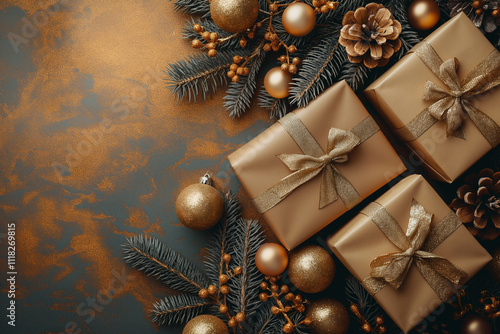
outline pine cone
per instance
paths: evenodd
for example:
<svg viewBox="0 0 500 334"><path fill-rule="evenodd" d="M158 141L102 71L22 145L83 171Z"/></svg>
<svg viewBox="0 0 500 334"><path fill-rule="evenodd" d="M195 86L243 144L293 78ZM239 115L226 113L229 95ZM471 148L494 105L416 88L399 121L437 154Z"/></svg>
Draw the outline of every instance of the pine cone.
<svg viewBox="0 0 500 334"><path fill-rule="evenodd" d="M402 27L399 21L393 19L391 12L381 4L371 3L364 7L360 7L354 11L350 11L346 13L343 19L343 27L340 32L339 43L346 48L349 60L353 63L359 63L363 60L366 67L373 68L386 65L393 54L401 48L401 42L399 36L402 31Z"/></svg>
<svg viewBox="0 0 500 334"><path fill-rule="evenodd" d="M450 205L455 210L457 215L464 223L472 234L482 239L492 240L500 235L500 172L495 172L491 169L487 168L480 171L479 175L472 174L466 178L466 184L460 187L457 191L458 198L455 198Z"/></svg>

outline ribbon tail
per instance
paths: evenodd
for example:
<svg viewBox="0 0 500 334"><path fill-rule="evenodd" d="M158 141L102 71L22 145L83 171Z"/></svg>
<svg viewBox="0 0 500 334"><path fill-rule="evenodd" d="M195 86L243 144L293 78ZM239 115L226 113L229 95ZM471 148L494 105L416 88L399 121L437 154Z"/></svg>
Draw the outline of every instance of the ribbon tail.
<svg viewBox="0 0 500 334"><path fill-rule="evenodd" d="M331 165L333 173L334 183L336 191L338 195L342 201L349 210L356 206L356 205L362 201L362 198L352 184L339 172L335 166Z"/></svg>
<svg viewBox="0 0 500 334"><path fill-rule="evenodd" d="M491 118L469 103L464 103L464 107L467 113L472 121L482 134L491 146L494 147L500 144L500 126L493 120Z"/></svg>
<svg viewBox="0 0 500 334"><path fill-rule="evenodd" d="M440 299L440 300L444 302L448 300L457 290L453 284L445 277L440 274L426 259L416 258L415 264L417 268L429 285Z"/></svg>
<svg viewBox="0 0 500 334"><path fill-rule="evenodd" d="M282 198L284 198L294 191L298 187L307 182L319 174L323 170L323 165L318 165L320 166L316 166L299 170L289 175L282 179L276 184L277 190L278 195Z"/></svg>
<svg viewBox="0 0 500 334"><path fill-rule="evenodd" d="M332 167L329 163L323 170L322 175L322 179L320 187L320 196L319 209L321 209L332 203L338 199L338 195L336 189L335 183L334 172Z"/></svg>
<svg viewBox="0 0 500 334"><path fill-rule="evenodd" d="M447 134L447 136L451 136L464 140L466 140L465 132L464 129L463 124L456 129L451 132L452 133Z"/></svg>
<svg viewBox="0 0 500 334"><path fill-rule="evenodd" d="M426 263L430 265L431 268L451 282L458 285L464 279L468 276L466 272L457 267L452 263L448 260L444 258L428 252L419 251L418 254L422 260L426 261Z"/></svg>

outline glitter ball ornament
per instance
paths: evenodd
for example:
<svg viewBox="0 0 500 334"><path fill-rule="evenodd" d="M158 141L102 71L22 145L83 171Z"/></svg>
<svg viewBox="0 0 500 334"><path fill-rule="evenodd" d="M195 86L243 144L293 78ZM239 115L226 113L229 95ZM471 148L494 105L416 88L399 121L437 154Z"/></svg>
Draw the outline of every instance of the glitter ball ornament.
<svg viewBox="0 0 500 334"><path fill-rule="evenodd" d="M310 303L307 308L306 317L311 320L311 324L309 327L310 332L314 334L344 334L348 332L350 323L349 314L345 306L339 301L332 299L322 299Z"/></svg>
<svg viewBox="0 0 500 334"><path fill-rule="evenodd" d="M492 328L490 322L484 317L478 314L471 314L463 318L461 325L460 332L462 334L492 334Z"/></svg>
<svg viewBox="0 0 500 334"><path fill-rule="evenodd" d="M259 248L255 256L255 262L257 267L261 273L267 276L277 276L281 274L286 270L288 263L288 256L287 252L281 245L274 243L266 243Z"/></svg>
<svg viewBox="0 0 500 334"><path fill-rule="evenodd" d="M289 278L293 285L303 292L310 293L316 293L322 291L328 287L334 279L335 269L334 261L330 254L322 247L314 245L302 247L291 252L289 259L288 272Z"/></svg>
<svg viewBox="0 0 500 334"><path fill-rule="evenodd" d="M176 202L176 213L179 220L187 227L194 230L205 230L214 226L222 218L224 202L221 195L215 188L210 185L211 181L208 173L200 179L200 183L191 185L185 188L179 195Z"/></svg>
<svg viewBox="0 0 500 334"><path fill-rule="evenodd" d="M259 0L212 0L210 6L211 17L217 26L226 31L232 33L240 33L252 27L257 19L259 12Z"/></svg>
<svg viewBox="0 0 500 334"><path fill-rule="evenodd" d="M316 16L313 8L310 6L302 2L295 2L288 6L284 11L282 17L282 21L284 29L290 34L294 36L300 37L308 35L314 28L316 24Z"/></svg>
<svg viewBox="0 0 500 334"><path fill-rule="evenodd" d="M282 71L280 67L275 67L268 71L264 79L264 87L268 94L275 98L281 99L282 98L286 98L289 94L289 87L292 80L292 75L288 72Z"/></svg>
<svg viewBox="0 0 500 334"><path fill-rule="evenodd" d="M416 29L423 31L431 29L436 26L440 18L440 9L437 3L433 0L414 0L410 5L408 9L408 19L411 26Z"/></svg>
<svg viewBox="0 0 500 334"><path fill-rule="evenodd" d="M223 321L216 317L211 315L200 315L190 320L184 328L182 334L230 334L226 326Z"/></svg>

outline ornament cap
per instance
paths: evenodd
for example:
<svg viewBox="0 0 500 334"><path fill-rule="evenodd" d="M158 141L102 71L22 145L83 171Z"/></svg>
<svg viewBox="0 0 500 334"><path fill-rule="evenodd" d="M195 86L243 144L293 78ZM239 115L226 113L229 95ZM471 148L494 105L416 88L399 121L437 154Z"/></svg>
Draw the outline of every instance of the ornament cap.
<svg viewBox="0 0 500 334"><path fill-rule="evenodd" d="M212 182L211 173L208 171L204 174L205 175L200 178L199 183L203 184L212 185Z"/></svg>

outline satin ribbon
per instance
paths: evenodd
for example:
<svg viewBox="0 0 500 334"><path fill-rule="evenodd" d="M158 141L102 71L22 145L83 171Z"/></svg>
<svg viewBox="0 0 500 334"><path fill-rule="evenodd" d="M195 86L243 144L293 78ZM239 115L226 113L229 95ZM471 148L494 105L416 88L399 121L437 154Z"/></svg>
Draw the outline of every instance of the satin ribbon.
<svg viewBox="0 0 500 334"><path fill-rule="evenodd" d="M405 234L397 222L383 206L375 202L360 212L373 220L379 228L400 251L380 256L374 259L371 263L372 270L370 276L363 281L363 285L371 294L375 294L388 284L397 289L402 285L413 263L441 300L445 301L451 297L455 290L454 284L459 284L461 280L467 277L467 273L457 267L447 259L432 253L433 250L460 227L462 223L452 211L438 224L432 229L431 224L433 215L425 211L424 207L414 199L411 206L409 224Z"/></svg>
<svg viewBox="0 0 500 334"><path fill-rule="evenodd" d="M301 185L321 174L321 178L319 208L321 209L339 199L350 209L361 201L361 197L349 181L337 169L336 164L347 162L349 153L379 130L378 126L370 116L366 118L350 130L331 128L328 135L327 153L326 154L300 119L294 113L290 113L278 121L294 140L304 154L281 154L277 156L293 173L283 178L253 200L259 212L264 213L279 203Z"/></svg>
<svg viewBox="0 0 500 334"><path fill-rule="evenodd" d="M463 128L464 121L468 116L492 147L500 144L500 126L487 115L472 105L472 99L500 85L500 53L495 49L478 65L477 65L461 83L457 73L459 61L455 58L443 62L432 46L426 42L422 42L410 51L416 54L433 73L446 85L447 89L442 88L431 81L426 82L424 90L423 100L434 103L425 109L403 128L396 130L405 141L412 141L418 138L438 121L445 121L447 125L447 136L454 136L466 140Z"/></svg>

